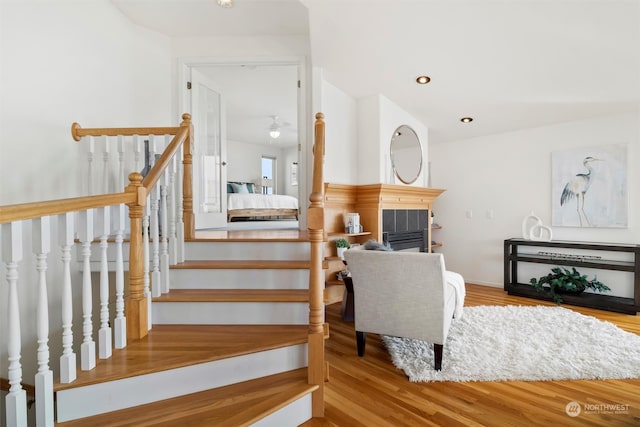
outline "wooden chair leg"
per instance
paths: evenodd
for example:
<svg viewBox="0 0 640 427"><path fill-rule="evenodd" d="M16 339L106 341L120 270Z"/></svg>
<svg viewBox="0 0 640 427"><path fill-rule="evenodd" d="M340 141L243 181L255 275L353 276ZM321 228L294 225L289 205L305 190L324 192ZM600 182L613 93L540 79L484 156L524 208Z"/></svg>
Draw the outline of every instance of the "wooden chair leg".
<svg viewBox="0 0 640 427"><path fill-rule="evenodd" d="M443 351L443 345L441 344L434 344L434 352L435 366L434 366L437 371L441 370L442 359Z"/></svg>
<svg viewBox="0 0 640 427"><path fill-rule="evenodd" d="M366 333L364 332L356 331L357 350L358 354L359 357L363 357L365 352L366 338Z"/></svg>

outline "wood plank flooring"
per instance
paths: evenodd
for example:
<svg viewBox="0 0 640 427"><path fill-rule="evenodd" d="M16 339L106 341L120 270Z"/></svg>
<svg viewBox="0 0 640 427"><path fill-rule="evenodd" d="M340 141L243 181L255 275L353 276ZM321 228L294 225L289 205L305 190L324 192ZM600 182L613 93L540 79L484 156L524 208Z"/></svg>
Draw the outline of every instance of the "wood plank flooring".
<svg viewBox="0 0 640 427"><path fill-rule="evenodd" d="M367 352L364 358L359 358L356 353L353 323L346 323L341 320L339 303L327 307L327 319L331 327L331 337L326 343L326 358L330 365L330 379L325 386L325 418L305 422L304 427L333 426L347 427L353 426L516 426L640 426L640 379L629 380L524 382L410 383L404 373L393 366L386 350L376 334L368 334ZM554 305L552 303L507 295L502 289L467 284L466 306L487 305ZM640 335L640 317L577 307L570 307L581 313L614 323L623 329ZM611 414L596 410L585 412L584 404L622 404L623 413ZM581 403L583 412L574 418L568 416L564 410L570 401Z"/></svg>

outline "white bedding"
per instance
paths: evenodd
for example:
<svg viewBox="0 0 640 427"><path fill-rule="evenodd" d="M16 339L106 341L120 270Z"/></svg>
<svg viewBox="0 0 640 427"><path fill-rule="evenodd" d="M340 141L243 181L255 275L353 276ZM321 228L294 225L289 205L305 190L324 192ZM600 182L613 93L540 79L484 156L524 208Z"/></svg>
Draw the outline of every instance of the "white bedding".
<svg viewBox="0 0 640 427"><path fill-rule="evenodd" d="M298 200L294 197L286 195L273 195L255 194L233 193L228 195L227 210L250 209L298 209Z"/></svg>

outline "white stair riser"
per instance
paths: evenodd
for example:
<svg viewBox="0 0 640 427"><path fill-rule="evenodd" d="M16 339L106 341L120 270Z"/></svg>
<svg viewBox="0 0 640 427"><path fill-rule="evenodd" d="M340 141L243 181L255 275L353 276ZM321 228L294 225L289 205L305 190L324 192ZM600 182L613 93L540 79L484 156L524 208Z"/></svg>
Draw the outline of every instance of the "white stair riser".
<svg viewBox="0 0 640 427"><path fill-rule="evenodd" d="M293 427L298 426L311 419L312 417L312 401L311 394L307 394L286 406L253 424L252 427Z"/></svg>
<svg viewBox="0 0 640 427"><path fill-rule="evenodd" d="M61 391L57 393L57 421L61 422L145 404L262 377L292 370L307 366L307 344L275 349L166 371Z"/></svg>
<svg viewBox="0 0 640 427"><path fill-rule="evenodd" d="M309 270L285 269L172 269L170 273L171 289L307 289L309 281Z"/></svg>
<svg viewBox="0 0 640 427"><path fill-rule="evenodd" d="M309 316L308 303L274 302L154 302L152 306L152 324L209 324L213 325L232 324L308 324Z"/></svg>
<svg viewBox="0 0 640 427"><path fill-rule="evenodd" d="M185 259L192 260L207 260L211 259L224 260L309 260L310 256L310 244L307 242L244 242L230 241L228 242L189 242L185 248Z"/></svg>

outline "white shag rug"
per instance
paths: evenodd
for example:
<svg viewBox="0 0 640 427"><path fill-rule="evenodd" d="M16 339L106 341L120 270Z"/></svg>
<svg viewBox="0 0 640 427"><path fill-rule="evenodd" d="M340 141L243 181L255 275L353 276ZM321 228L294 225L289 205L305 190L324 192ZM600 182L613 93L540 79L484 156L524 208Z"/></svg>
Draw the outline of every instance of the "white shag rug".
<svg viewBox="0 0 640 427"><path fill-rule="evenodd" d="M441 372L434 370L433 344L422 341L386 336L382 337L395 366L403 370L411 382L458 381L534 381L580 379L611 379L640 378L640 336L624 331L613 324L560 307L536 306L480 306L464 308L464 314L460 320L453 320L444 348Z"/></svg>

